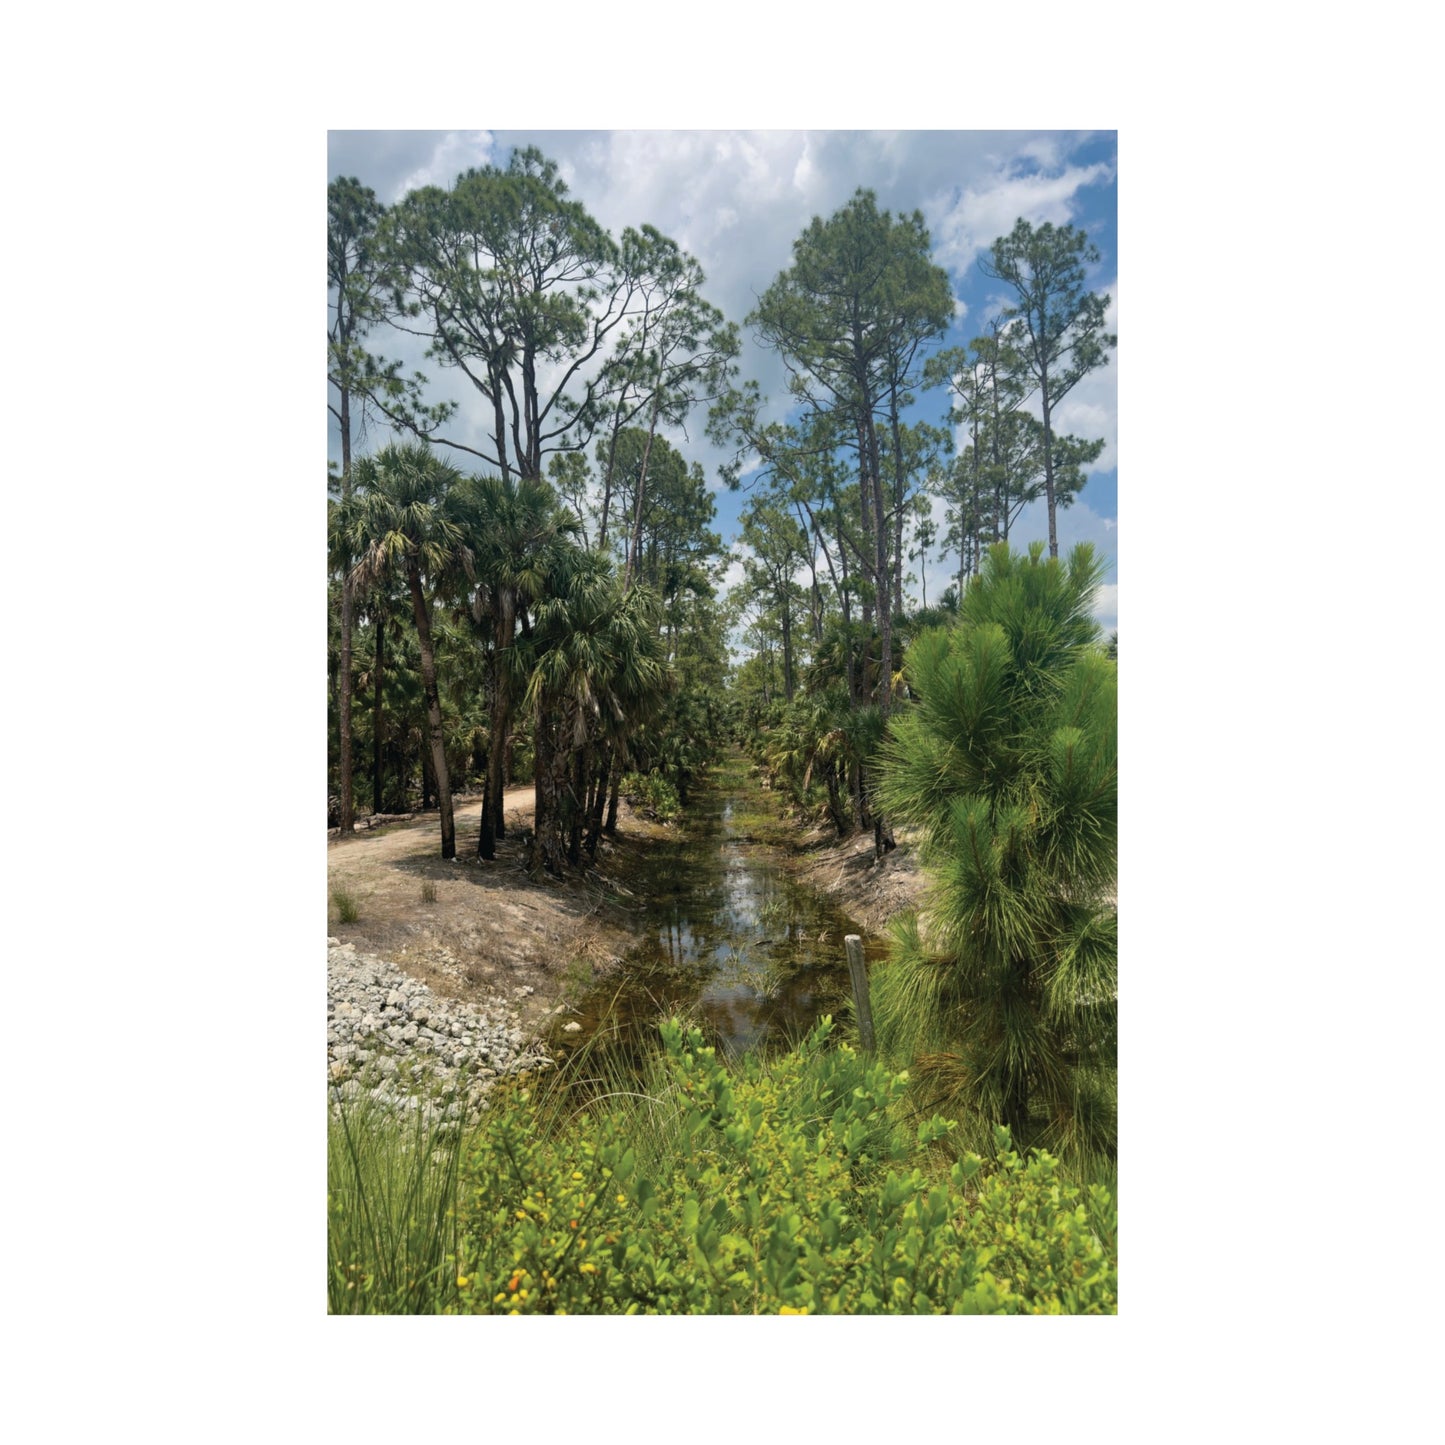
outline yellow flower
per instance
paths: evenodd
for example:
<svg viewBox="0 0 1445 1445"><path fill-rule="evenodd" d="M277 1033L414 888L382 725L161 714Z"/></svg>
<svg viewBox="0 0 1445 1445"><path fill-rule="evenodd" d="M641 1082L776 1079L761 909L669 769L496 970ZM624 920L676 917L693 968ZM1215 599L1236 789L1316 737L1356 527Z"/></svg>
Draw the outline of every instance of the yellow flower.
<svg viewBox="0 0 1445 1445"><path fill-rule="evenodd" d="M458 1287L463 1288L467 1287L470 1282L469 1277L459 1274L457 1278L457 1283Z"/></svg>
<svg viewBox="0 0 1445 1445"><path fill-rule="evenodd" d="M620 1193L616 1197L618 1205L626 1205L626 1196Z"/></svg>
<svg viewBox="0 0 1445 1445"><path fill-rule="evenodd" d="M577 1181L583 1180L584 1175L580 1172L573 1172L571 1176L572 1180Z"/></svg>
<svg viewBox="0 0 1445 1445"><path fill-rule="evenodd" d="M779 1311L779 1315L807 1315L809 1311L808 1307L794 1308L786 1305L782 1305Z"/></svg>
<svg viewBox="0 0 1445 1445"><path fill-rule="evenodd" d="M589 1261L582 1263L579 1267L579 1272L586 1274L595 1274L599 1272L597 1265Z"/></svg>

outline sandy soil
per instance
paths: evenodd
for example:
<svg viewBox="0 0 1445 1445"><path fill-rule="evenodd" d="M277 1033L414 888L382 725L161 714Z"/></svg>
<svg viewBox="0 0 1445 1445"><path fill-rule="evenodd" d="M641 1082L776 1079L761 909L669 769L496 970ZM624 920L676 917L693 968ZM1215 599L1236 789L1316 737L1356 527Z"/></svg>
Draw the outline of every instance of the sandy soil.
<svg viewBox="0 0 1445 1445"><path fill-rule="evenodd" d="M476 855L481 797L456 798L457 859L441 860L439 816L434 812L328 841L329 933L395 964L442 995L477 1002L500 994L516 1007L527 1030L544 1030L552 1013L564 1012L585 987L613 967L631 943L629 904L635 912L635 881L652 836L666 836L665 828L636 816L622 803L616 840L601 842L596 867L564 882L530 880L524 870L524 837L531 825L534 792L530 785L508 790L504 799L507 838L498 844L496 860L485 864ZM335 899L338 887L355 898L359 914L353 923L339 923ZM434 886L435 902L422 897L427 882Z"/></svg>
<svg viewBox="0 0 1445 1445"><path fill-rule="evenodd" d="M920 907L927 882L918 862L916 846L904 833L896 834L898 846L875 861L872 831L839 841L831 827L813 831L798 861L797 876L821 892L829 895L867 932L882 935L889 920L899 913Z"/></svg>

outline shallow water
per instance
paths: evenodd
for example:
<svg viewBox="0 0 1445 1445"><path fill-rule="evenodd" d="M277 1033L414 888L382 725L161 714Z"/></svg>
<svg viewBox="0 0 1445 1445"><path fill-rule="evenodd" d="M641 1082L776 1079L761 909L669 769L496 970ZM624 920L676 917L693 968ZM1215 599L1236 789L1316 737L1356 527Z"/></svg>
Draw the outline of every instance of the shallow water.
<svg viewBox="0 0 1445 1445"><path fill-rule="evenodd" d="M561 1055L572 1051L605 1026L625 1048L655 1038L658 1017L678 1012L701 1024L719 1049L731 1055L799 1039L824 1013L838 1016L851 997L843 941L847 933L863 933L831 901L787 874L781 848L750 840L734 821L748 786L729 768L695 792L686 812L686 827L677 841L657 845L655 866L663 884L645 910L651 933L568 1019L582 1023L581 1033L554 1032L551 1045ZM863 935L867 958L879 957L884 945Z"/></svg>

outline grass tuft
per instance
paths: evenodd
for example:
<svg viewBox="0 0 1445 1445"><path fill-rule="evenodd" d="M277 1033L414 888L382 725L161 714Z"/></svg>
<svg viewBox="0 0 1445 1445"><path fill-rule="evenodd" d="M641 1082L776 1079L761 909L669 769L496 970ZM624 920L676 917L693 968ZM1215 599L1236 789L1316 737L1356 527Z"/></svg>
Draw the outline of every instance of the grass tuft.
<svg viewBox="0 0 1445 1445"><path fill-rule="evenodd" d="M357 921L360 911L358 898L351 890L341 885L337 885L332 888L331 895L338 922L345 924Z"/></svg>

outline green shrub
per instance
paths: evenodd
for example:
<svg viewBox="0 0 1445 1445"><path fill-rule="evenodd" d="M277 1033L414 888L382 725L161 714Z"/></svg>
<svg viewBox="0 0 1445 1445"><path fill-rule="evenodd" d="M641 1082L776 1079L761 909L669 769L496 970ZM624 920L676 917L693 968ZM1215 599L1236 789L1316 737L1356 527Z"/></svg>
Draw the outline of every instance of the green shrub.
<svg viewBox="0 0 1445 1445"><path fill-rule="evenodd" d="M480 1313L1113 1313L1118 1305L1113 1205L1100 1185L1082 1191L1064 1180L1047 1154L1020 1157L1000 1129L994 1164L970 1153L950 1166L934 1146L954 1126L937 1116L920 1126L907 1158L900 1160L888 1111L908 1080L846 1047L825 1048L831 1024L825 1019L796 1051L765 1064L751 1058L736 1074L724 1068L696 1030L664 1025L666 1091L650 1105L668 1113L672 1148L640 1163L624 1112L604 1108L560 1131L539 1130L528 1090L495 1101L463 1166L457 1200L456 1309Z"/></svg>
<svg viewBox="0 0 1445 1445"><path fill-rule="evenodd" d="M667 779L657 774L628 773L622 779L620 790L633 806L663 822L670 822L681 813L682 807L677 791Z"/></svg>

